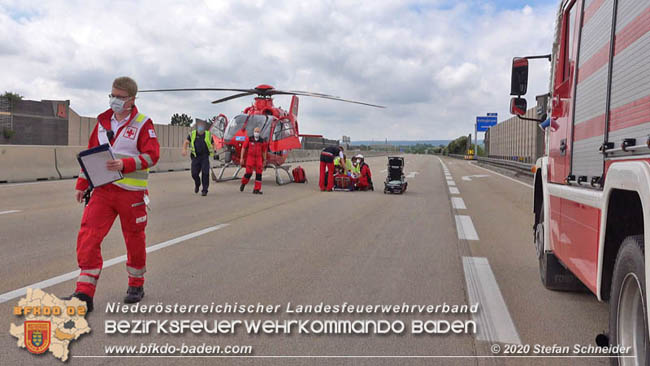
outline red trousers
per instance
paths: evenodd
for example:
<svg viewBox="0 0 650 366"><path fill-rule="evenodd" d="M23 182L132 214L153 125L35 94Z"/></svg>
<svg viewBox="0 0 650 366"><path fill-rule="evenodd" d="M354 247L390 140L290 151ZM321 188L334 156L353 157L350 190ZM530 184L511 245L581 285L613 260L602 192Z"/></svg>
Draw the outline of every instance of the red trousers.
<svg viewBox="0 0 650 366"><path fill-rule="evenodd" d="M111 184L94 189L89 203L85 208L77 241L77 259L81 272L76 285L76 292L80 292L93 297L103 264L101 252L101 243L113 224L115 219L119 214L123 236L126 244L127 254L126 268L128 275L128 285L138 287L143 285L146 268L146 255L145 228L147 224L147 213L144 198L145 191L128 191Z"/></svg>
<svg viewBox="0 0 650 366"><path fill-rule="evenodd" d="M325 190L330 191L334 188L334 162L326 162L320 161L320 167L319 186L321 190ZM325 183L325 178L326 168L327 170L327 183Z"/></svg>
<svg viewBox="0 0 650 366"><path fill-rule="evenodd" d="M248 183L252 175L252 172L255 171L256 175L255 179L254 188L256 190L261 190L262 180L263 165L261 161L259 162L254 162L254 165L250 165L247 163L245 167L246 170L241 182L244 186Z"/></svg>

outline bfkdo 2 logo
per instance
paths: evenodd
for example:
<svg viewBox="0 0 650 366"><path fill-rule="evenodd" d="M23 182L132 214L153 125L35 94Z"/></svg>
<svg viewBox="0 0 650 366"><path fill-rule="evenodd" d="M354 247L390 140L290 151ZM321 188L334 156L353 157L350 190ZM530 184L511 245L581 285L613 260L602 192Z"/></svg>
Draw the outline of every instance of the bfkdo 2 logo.
<svg viewBox="0 0 650 366"><path fill-rule="evenodd" d="M10 334L17 339L17 346L25 349L32 354L41 355L47 352L64 362L69 358L70 353L68 348L71 342L77 340L80 336L92 332L85 318L87 307L85 303L74 297L68 300L60 299L39 289L27 289L25 297L21 298L17 306L13 306L13 314L18 323L10 323Z"/></svg>
<svg viewBox="0 0 650 366"><path fill-rule="evenodd" d="M50 337L51 333L51 321L25 321L24 324L25 346L28 351L35 354L40 354L45 352L49 348L51 339Z"/></svg>

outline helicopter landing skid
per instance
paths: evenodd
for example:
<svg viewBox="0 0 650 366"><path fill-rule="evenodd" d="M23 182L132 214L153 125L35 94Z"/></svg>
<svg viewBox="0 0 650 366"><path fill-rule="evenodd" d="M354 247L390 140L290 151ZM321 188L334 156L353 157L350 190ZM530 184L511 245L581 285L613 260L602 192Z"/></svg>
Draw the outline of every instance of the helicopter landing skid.
<svg viewBox="0 0 650 366"><path fill-rule="evenodd" d="M275 168L275 172L276 182L279 185L285 185L294 182L293 177L293 175L288 170L292 167L289 165L284 165L282 166L272 166ZM285 171L289 178L286 182L281 177L280 171Z"/></svg>
<svg viewBox="0 0 650 366"><path fill-rule="evenodd" d="M229 163L225 163L221 168L218 177L212 170L212 180L215 182L222 182L234 180L239 179L238 175L242 168L240 165L231 164ZM227 168L232 166L237 166L237 170L235 172L232 176L227 178L223 178L224 173L226 169Z"/></svg>

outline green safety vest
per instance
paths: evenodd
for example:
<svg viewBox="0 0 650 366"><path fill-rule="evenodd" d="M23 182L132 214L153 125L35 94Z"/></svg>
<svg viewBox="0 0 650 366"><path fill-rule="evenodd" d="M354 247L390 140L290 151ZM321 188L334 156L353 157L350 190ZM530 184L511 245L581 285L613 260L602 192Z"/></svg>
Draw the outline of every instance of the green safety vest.
<svg viewBox="0 0 650 366"><path fill-rule="evenodd" d="M350 171L351 169L352 171L352 164L350 159L346 159L346 170ZM334 164L335 166L339 166L341 165L340 161L341 159L340 157L336 157L334 160Z"/></svg>
<svg viewBox="0 0 650 366"><path fill-rule="evenodd" d="M357 163L356 168L353 164L351 170L351 171L357 175L360 175L361 166L362 165L358 164Z"/></svg>
<svg viewBox="0 0 650 366"><path fill-rule="evenodd" d="M214 151L210 131L206 130L204 139L209 152L209 155L213 155ZM197 134L197 130L192 130L191 133L191 139L190 143L191 155L195 157L196 157L195 150L195 142Z"/></svg>

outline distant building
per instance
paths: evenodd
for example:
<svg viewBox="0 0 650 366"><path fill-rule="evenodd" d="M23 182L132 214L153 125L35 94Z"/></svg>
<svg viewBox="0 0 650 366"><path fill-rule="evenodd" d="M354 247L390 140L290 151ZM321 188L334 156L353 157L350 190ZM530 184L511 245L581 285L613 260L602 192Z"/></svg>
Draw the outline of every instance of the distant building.
<svg viewBox="0 0 650 366"><path fill-rule="evenodd" d="M44 100L40 101L26 100L17 101L12 105L7 97L0 97L0 145L51 145L86 146L90 135L97 122L96 117L85 117L78 114L71 108L69 100L62 101ZM154 124L156 132L161 147L181 147L190 130L190 127L173 126L166 124Z"/></svg>
<svg viewBox="0 0 650 366"><path fill-rule="evenodd" d="M41 101L23 100L17 101L12 105L7 97L0 97L0 133L0 144L35 145L68 145L68 129L69 101L59 101L45 100Z"/></svg>

